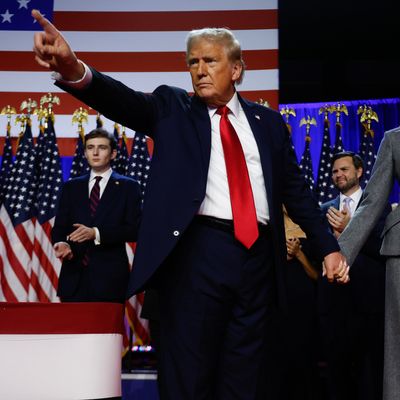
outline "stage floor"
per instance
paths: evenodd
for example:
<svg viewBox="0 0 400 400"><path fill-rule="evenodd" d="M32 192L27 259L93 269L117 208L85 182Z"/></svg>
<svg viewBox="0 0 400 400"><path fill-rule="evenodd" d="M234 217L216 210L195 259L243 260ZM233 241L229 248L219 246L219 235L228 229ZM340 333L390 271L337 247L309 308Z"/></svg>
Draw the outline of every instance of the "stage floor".
<svg viewBox="0 0 400 400"><path fill-rule="evenodd" d="M157 387L157 374L155 370L134 370L129 373L122 373L122 400L159 400L158 392Z"/></svg>

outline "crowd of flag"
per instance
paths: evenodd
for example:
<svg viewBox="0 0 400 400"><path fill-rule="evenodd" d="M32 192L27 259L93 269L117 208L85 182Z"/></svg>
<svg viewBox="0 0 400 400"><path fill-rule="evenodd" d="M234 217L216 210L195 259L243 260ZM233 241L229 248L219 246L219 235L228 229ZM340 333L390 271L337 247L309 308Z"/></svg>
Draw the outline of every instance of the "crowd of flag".
<svg viewBox="0 0 400 400"><path fill-rule="evenodd" d="M308 116L300 121L300 126L306 126L304 150L299 163L300 168L307 183L317 199L320 205L334 198L339 194L333 183L331 178L332 174L332 159L333 155L339 152L349 150L344 147L342 136L342 122L343 114L348 116L346 106L339 103L334 105L326 105L320 108L319 113L324 115L322 134L323 138L319 158L318 171L314 175L312 158L310 148L311 137L310 132L312 128L317 129L317 123L314 118ZM363 160L364 168L360 184L363 189L368 182L376 158L376 154L374 146L374 132L371 125L373 121L378 122L378 116L370 106L363 105L359 107L357 112L361 126L361 135L358 153ZM331 125L328 116L331 112L336 114L335 131L335 143L331 144ZM281 108L281 114L285 116L290 133L292 129L289 122L290 112L287 108ZM295 110L291 110L293 114Z"/></svg>

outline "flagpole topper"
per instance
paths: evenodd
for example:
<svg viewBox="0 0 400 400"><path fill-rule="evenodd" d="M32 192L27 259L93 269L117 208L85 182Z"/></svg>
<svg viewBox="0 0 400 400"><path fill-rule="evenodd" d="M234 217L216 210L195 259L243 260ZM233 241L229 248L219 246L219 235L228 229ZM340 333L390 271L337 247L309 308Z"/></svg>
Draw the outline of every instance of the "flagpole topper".
<svg viewBox="0 0 400 400"><path fill-rule="evenodd" d="M340 122L341 114L346 114L344 115L348 116L348 111L347 107L344 104L338 103L336 105L332 106L331 111L331 113L335 113L336 119L336 123L339 124Z"/></svg>
<svg viewBox="0 0 400 400"><path fill-rule="evenodd" d="M88 110L83 108L84 107L80 107L74 111L72 118L72 124L76 123L77 125L78 123L78 132L81 136L83 140L83 134L84 130L83 127L83 123L88 123Z"/></svg>
<svg viewBox="0 0 400 400"><path fill-rule="evenodd" d="M317 126L317 123L314 117L311 118L309 114L307 117L304 117L300 120L299 127L306 125L306 141L311 141L311 138L309 134L311 126L312 125Z"/></svg>
<svg viewBox="0 0 400 400"><path fill-rule="evenodd" d="M11 117L16 114L16 109L13 107L9 105L3 107L0 113L0 115L6 115L7 119L7 126L10 127L11 125Z"/></svg>
<svg viewBox="0 0 400 400"><path fill-rule="evenodd" d="M371 106L363 105L365 106L359 106L358 111L357 109L357 114L361 114L360 119L360 121L365 130L365 134L370 134L373 138L374 134L374 133L372 129L371 130L371 125L372 121L380 122L377 113L373 110Z"/></svg>

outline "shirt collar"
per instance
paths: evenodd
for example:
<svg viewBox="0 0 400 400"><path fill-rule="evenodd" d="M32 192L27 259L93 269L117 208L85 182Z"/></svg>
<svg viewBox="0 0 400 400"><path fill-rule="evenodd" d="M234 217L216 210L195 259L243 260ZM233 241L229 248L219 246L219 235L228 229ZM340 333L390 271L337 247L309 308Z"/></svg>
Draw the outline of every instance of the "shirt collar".
<svg viewBox="0 0 400 400"><path fill-rule="evenodd" d="M362 192L363 194L361 187L359 187L358 190L357 190L349 196L343 195L345 194L340 193L340 203L342 203L345 197L350 197L353 201L356 206L359 202L362 196Z"/></svg>
<svg viewBox="0 0 400 400"><path fill-rule="evenodd" d="M103 179L103 181L109 179L113 171L110 167L108 170L100 174L96 173L92 170L91 169L90 175L89 182L93 180L97 176L101 176Z"/></svg>
<svg viewBox="0 0 400 400"><path fill-rule="evenodd" d="M238 96L236 90L234 94L228 103L226 105L230 110L232 114L234 114L236 118L237 117L239 116L240 108L240 104ZM208 110L210 118L214 116L216 112L218 107L212 107L208 106Z"/></svg>

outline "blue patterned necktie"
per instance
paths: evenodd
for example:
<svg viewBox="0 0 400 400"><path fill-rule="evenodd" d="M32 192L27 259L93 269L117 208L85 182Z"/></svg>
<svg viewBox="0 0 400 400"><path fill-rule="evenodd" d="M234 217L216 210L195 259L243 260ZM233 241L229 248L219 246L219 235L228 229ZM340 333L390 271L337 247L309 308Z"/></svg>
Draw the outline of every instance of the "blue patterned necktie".
<svg viewBox="0 0 400 400"><path fill-rule="evenodd" d="M350 204L352 200L352 198L350 197L345 197L343 200L343 206L346 207L351 217L352 214Z"/></svg>

